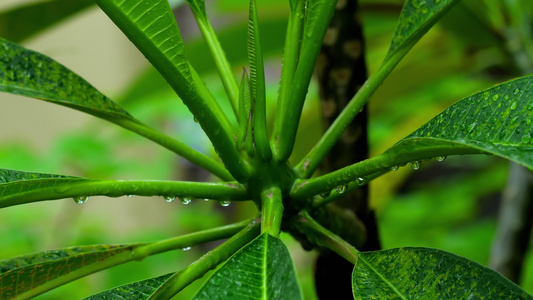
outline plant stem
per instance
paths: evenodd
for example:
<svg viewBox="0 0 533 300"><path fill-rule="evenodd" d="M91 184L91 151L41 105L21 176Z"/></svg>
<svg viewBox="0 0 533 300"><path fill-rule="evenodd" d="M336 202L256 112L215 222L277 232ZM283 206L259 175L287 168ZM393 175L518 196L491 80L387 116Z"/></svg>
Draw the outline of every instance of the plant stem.
<svg viewBox="0 0 533 300"><path fill-rule="evenodd" d="M272 154L270 147L266 125L266 95L265 84L264 65L258 25L256 2L255 0L250 0L248 35L248 55L250 62L252 107L253 111L253 137L256 149L259 156L263 161L271 160Z"/></svg>
<svg viewBox="0 0 533 300"><path fill-rule="evenodd" d="M359 178L366 180L367 176L371 176L375 173L388 171L391 167L406 164L407 162L440 156L444 156L462 154L478 154L483 153L483 151L465 146L459 146L452 143L448 145L441 145L433 147L423 147L401 151L388 151L376 156L313 179L306 179L296 180L289 195L295 199L302 199L311 197L322 193L329 192L336 187L345 186Z"/></svg>
<svg viewBox="0 0 533 300"><path fill-rule="evenodd" d="M309 215L307 211L302 211L299 215L298 222L294 224L297 229L308 237L310 241L321 247L325 247L333 251L353 264L357 263L359 251L357 249L341 238L328 230L322 226Z"/></svg>
<svg viewBox="0 0 533 300"><path fill-rule="evenodd" d="M279 136L282 124L290 98L290 93L292 86L292 82L298 66L303 29L306 0L297 0L295 4L290 7L290 13L285 43L283 60L276 115L273 132L270 143L272 149L276 154L279 146L275 137Z"/></svg>
<svg viewBox="0 0 533 300"><path fill-rule="evenodd" d="M238 96L239 90L237 82L227 59L225 53L220 44L212 26L208 18L204 15L200 15L193 9L193 13L196 19L201 32L208 46L216 65L218 72L230 101L231 105L236 116L239 116L238 101ZM205 2L199 1L203 4Z"/></svg>
<svg viewBox="0 0 533 300"><path fill-rule="evenodd" d="M207 272L226 260L237 251L258 236L260 232L259 223L257 222L253 222L225 242L221 245L207 253L194 262L186 268L174 275L165 282L164 286L150 297L151 300L170 299L188 285L197 279L202 277Z"/></svg>
<svg viewBox="0 0 533 300"><path fill-rule="evenodd" d="M149 256L172 250L180 249L204 243L239 235L239 231L246 231L250 226L251 220L241 222L208 230L185 235L157 242L136 246L127 246L127 250L116 255L106 258L99 262L82 268L71 271L67 275L56 278L34 288L25 293L19 294L15 299L30 299L45 292L80 278L105 269L135 260L139 261Z"/></svg>
<svg viewBox="0 0 533 300"><path fill-rule="evenodd" d="M275 143L279 143L276 153L276 160L281 161L286 161L291 155L304 103L317 58L319 54L324 37L336 5L337 0L329 0L325 1L317 1L315 5L308 7L307 13L314 15L308 18L312 24L312 28L306 27L300 58L290 89L291 90L284 116L277 116L280 120L279 132L272 137Z"/></svg>
<svg viewBox="0 0 533 300"><path fill-rule="evenodd" d="M47 188L27 189L27 185L32 181L27 181L10 183L14 188L17 184L19 189L26 189L20 193L1 197L0 200L0 208L34 202L60 199L76 197L95 196L102 196L117 197L127 195L152 196L158 196L223 200L241 201L250 199L247 192L241 185L236 182L224 183L214 183L171 181L129 181L107 180L99 180L81 179L59 179L31 180L36 183L38 182L49 183Z"/></svg>
<svg viewBox="0 0 533 300"><path fill-rule="evenodd" d="M232 176L224 166L217 161L210 157L197 151L182 143L173 139L170 137L141 123L138 123L128 119L117 119L111 121L126 129L136 133L156 143L181 156L191 162L205 169L221 179L226 181L230 181L234 180Z"/></svg>
<svg viewBox="0 0 533 300"><path fill-rule="evenodd" d="M272 235L278 237L280 233L281 223L283 215L283 210L282 195L281 191L279 187L274 187L267 189L261 193L262 205L262 225L261 232L267 232Z"/></svg>

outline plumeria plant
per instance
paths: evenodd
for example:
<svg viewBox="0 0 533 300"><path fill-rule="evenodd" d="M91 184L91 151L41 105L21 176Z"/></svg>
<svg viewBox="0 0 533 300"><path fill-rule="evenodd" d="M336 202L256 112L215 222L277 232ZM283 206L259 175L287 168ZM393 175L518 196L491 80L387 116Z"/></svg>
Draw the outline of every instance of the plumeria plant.
<svg viewBox="0 0 533 300"><path fill-rule="evenodd" d="M228 116L185 55L180 32L167 0L94 0L97 4L161 74L194 116L213 145L218 157L210 157L150 127L104 95L79 76L51 58L0 37L0 91L39 99L68 107L108 121L154 142L219 177L215 182L103 180L6 169L0 169L0 208L42 201L70 198L81 204L92 196L118 197L128 195L165 197L169 201L178 199L185 203L195 199L208 199L218 201L252 201L257 206L257 216L250 220L154 242L123 245L92 245L41 252L0 261L0 299L29 299L84 276L131 261L140 261L149 256L219 240L226 240L184 269L98 293L86 299L169 299L211 270L216 269L196 294L195 299L302 299L302 293L289 252L279 236L281 231L289 232L308 247L330 250L353 264L352 285L354 299L407 299L428 297L434 299L532 299L530 295L498 273L464 258L440 250L424 248L404 248L362 252L342 238L350 222L328 222L336 219L336 211L328 211L327 204L383 175L410 162L415 169L425 159L444 160L445 156L471 154L496 155L528 167L533 168L533 76L524 76L479 92L456 103L384 152L341 169L313 177L327 154L388 75L415 44L458 0L406 0L388 52L380 67L372 74L313 148L295 165L289 164L303 107L318 56L329 24L338 3L334 0L288 0L290 10L279 90L272 130L267 130L265 76L256 1L249 1L248 46L249 68L237 76L227 59L208 18L203 0L187 0L214 60L234 115Z"/></svg>

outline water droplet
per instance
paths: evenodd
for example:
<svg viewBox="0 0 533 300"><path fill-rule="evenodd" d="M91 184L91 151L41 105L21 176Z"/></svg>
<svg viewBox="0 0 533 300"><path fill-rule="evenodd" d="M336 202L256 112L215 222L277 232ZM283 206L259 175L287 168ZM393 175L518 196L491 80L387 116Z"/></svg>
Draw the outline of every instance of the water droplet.
<svg viewBox="0 0 533 300"><path fill-rule="evenodd" d="M192 202L192 199L190 198L184 197L182 198L178 198L181 203L185 205L186 205Z"/></svg>
<svg viewBox="0 0 533 300"><path fill-rule="evenodd" d="M527 108L530 112L531 111L533 110L533 101L532 101L528 104Z"/></svg>
<svg viewBox="0 0 533 300"><path fill-rule="evenodd" d="M446 158L446 156L438 156L434 158L436 159L436 160L440 162L444 161Z"/></svg>
<svg viewBox="0 0 533 300"><path fill-rule="evenodd" d="M73 197L74 202L80 205L85 203L85 201L86 203L89 197L87 196L79 196L77 197Z"/></svg>
<svg viewBox="0 0 533 300"><path fill-rule="evenodd" d="M211 199L206 198L202 200L205 201L206 201L206 202L210 200Z"/></svg>
<svg viewBox="0 0 533 300"><path fill-rule="evenodd" d="M198 119L195 117L194 116L194 121L195 123L199 123Z"/></svg>
<svg viewBox="0 0 533 300"><path fill-rule="evenodd" d="M513 94L516 95L520 92L520 89L519 88L515 88L513 91Z"/></svg>
<svg viewBox="0 0 533 300"><path fill-rule="evenodd" d="M130 194L126 196L129 198L132 198L134 196Z"/></svg>
<svg viewBox="0 0 533 300"><path fill-rule="evenodd" d="M231 203L231 201L227 200L220 200L218 201L220 205L224 207L228 207Z"/></svg>
<svg viewBox="0 0 533 300"><path fill-rule="evenodd" d="M397 164L396 166L392 166L390 169L393 171L397 171L399 168L399 167Z"/></svg>
<svg viewBox="0 0 533 300"><path fill-rule="evenodd" d="M505 95L504 98L504 100L507 100L505 101L509 100L510 96L509 95Z"/></svg>
<svg viewBox="0 0 533 300"><path fill-rule="evenodd" d="M356 179L356 183L359 185L364 185L366 183L366 179L362 177L360 177Z"/></svg>
<svg viewBox="0 0 533 300"><path fill-rule="evenodd" d="M510 120L510 125L511 125L515 124L518 120L518 117L515 117Z"/></svg>
<svg viewBox="0 0 533 300"><path fill-rule="evenodd" d="M492 99L495 101L498 100L500 95L499 94L495 94Z"/></svg>
<svg viewBox="0 0 533 300"><path fill-rule="evenodd" d="M191 250L192 247L188 246L190 247L185 247L180 250L184 251L187 251Z"/></svg>
<svg viewBox="0 0 533 300"><path fill-rule="evenodd" d="M420 168L421 162L417 160L418 161L411 161L410 164L411 164L411 168L414 170L418 170Z"/></svg>
<svg viewBox="0 0 533 300"><path fill-rule="evenodd" d="M164 198L166 202L170 203L174 201L176 198L177 197L171 196L165 196Z"/></svg>
<svg viewBox="0 0 533 300"><path fill-rule="evenodd" d="M346 193L345 192L346 190L346 186L342 185L340 185L336 187L335 186L334 191L335 191L340 194Z"/></svg>
<svg viewBox="0 0 533 300"><path fill-rule="evenodd" d="M511 106L510 108L511 110L515 110L518 106L518 102L516 101L514 101Z"/></svg>

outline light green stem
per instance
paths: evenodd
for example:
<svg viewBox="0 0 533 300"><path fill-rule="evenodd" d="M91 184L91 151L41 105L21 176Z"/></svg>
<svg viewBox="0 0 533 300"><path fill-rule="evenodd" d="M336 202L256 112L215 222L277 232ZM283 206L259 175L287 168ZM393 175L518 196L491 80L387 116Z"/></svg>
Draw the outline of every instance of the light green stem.
<svg viewBox="0 0 533 300"><path fill-rule="evenodd" d="M207 17L200 15L193 8L193 13L196 19L201 32L208 46L216 65L218 72L230 101L231 105L237 118L239 114L238 109L238 96L239 90L237 82L227 59L225 53L220 44L212 26Z"/></svg>
<svg viewBox="0 0 533 300"><path fill-rule="evenodd" d="M316 8L308 7L308 10L313 9L315 14L310 22L314 24L313 28L306 27L300 58L290 89L290 94L285 113L281 118L281 125L278 134L273 136L273 140L277 143L276 160L281 161L287 161L292 152L302 111L309 85L318 56L320 52L321 46L336 5L337 0L329 0L325 1L316 1L315 3L320 6Z"/></svg>
<svg viewBox="0 0 533 300"><path fill-rule="evenodd" d="M340 237L331 232L322 226L309 215L306 211L302 211L299 216L298 221L295 225L297 229L308 237L310 241L318 246L328 248L344 258L353 264L357 263L359 251L354 247Z"/></svg>
<svg viewBox="0 0 533 300"><path fill-rule="evenodd" d="M149 256L172 250L181 249L197 245L230 237L236 234L239 235L238 231L245 230L249 227L250 220L190 234L153 243L136 246L130 246L130 249L113 256L103 259L103 260L72 271L65 275L49 281L32 289L25 293L18 295L15 299L19 300L26 299L30 299L45 292L93 273L135 260L139 261Z"/></svg>
<svg viewBox="0 0 533 300"><path fill-rule="evenodd" d="M259 235L260 231L259 222L252 222L245 228L236 234L221 245L207 253L183 270L177 273L167 280L163 287L160 289L149 298L152 300L157 300L170 299L195 280L205 275L209 270L213 269Z"/></svg>
<svg viewBox="0 0 533 300"><path fill-rule="evenodd" d="M169 137L164 134L145 125L128 119L117 119L111 121L122 127L138 134L160 145L181 156L187 160L205 169L221 179L227 181L234 180L232 176L224 166L212 158L195 150L184 144Z"/></svg>
<svg viewBox="0 0 533 300"><path fill-rule="evenodd" d="M262 225L261 232L267 232L273 236L278 237L280 233L281 223L283 215L283 210L282 195L281 191L279 187L275 187L264 190L261 194L262 204Z"/></svg>
<svg viewBox="0 0 533 300"><path fill-rule="evenodd" d="M292 88L292 83L297 67L299 60L301 41L302 39L306 0L297 0L293 8L291 5L287 32L286 36L282 68L276 115L273 132L270 143L275 156L279 146L277 138L280 133L282 122L284 118L290 97L290 92Z"/></svg>
<svg viewBox="0 0 533 300"><path fill-rule="evenodd" d="M345 186L360 178L366 179L366 177L376 173L386 171L395 166L406 164L407 162L430 158L438 156L444 156L462 154L479 154L484 152L467 146L452 145L420 148L409 151L402 152L390 151L351 165L325 175L310 179L306 179L296 180L289 195L295 199L302 199L309 198L322 193L329 192L333 189L340 186Z"/></svg>
<svg viewBox="0 0 533 300"><path fill-rule="evenodd" d="M249 199L246 190L238 182L220 183L186 182L178 181L128 181L106 180L76 179L64 179L53 179L21 181L5 184L21 190L20 193L0 197L0 208L34 202L60 199L77 197L96 196L102 196L117 197L127 195L174 197L240 201ZM29 189L24 185L31 183L43 182L43 188Z"/></svg>

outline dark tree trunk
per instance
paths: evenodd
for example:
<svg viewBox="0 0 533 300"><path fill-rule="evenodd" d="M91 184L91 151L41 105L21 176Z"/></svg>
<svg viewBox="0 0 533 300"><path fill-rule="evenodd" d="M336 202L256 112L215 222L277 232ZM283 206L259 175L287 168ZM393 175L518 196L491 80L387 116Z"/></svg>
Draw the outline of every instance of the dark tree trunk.
<svg viewBox="0 0 533 300"><path fill-rule="evenodd" d="M324 125L328 128L366 80L367 76L364 54L364 42L357 0L339 0L335 13L323 43L316 70L319 83ZM315 276L317 294L320 299L352 299L351 276L353 265L333 252L323 252L317 257ZM322 167L323 171L330 172L368 158L367 127L367 113L365 108L350 125L326 158ZM353 244L360 250L375 250L380 249L380 244L375 216L368 204L368 188L365 186L328 205L335 210L341 208L354 215L358 218L366 231L365 238L355 238L343 237Z"/></svg>

